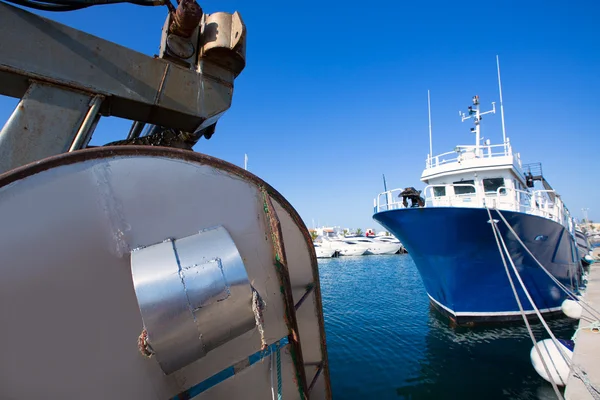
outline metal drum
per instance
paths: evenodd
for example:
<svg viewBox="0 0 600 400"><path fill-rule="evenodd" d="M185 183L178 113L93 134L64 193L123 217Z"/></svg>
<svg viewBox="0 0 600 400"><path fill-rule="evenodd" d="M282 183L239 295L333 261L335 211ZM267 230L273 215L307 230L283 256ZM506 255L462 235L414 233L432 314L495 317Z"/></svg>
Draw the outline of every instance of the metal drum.
<svg viewBox="0 0 600 400"><path fill-rule="evenodd" d="M231 164L190 151L146 146L118 146L75 151L30 164L0 176L0 318L2 325L0 332L0 398L172 399L193 398L271 398L273 392L285 398L330 398L324 330L316 260L308 232L296 212L283 197L261 179Z"/></svg>

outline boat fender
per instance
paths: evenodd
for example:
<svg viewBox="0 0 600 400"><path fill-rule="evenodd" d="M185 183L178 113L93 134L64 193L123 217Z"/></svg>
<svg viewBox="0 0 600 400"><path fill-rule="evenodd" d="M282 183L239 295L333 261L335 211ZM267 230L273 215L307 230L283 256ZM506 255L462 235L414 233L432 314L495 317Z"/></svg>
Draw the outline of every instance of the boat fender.
<svg viewBox="0 0 600 400"><path fill-rule="evenodd" d="M547 374L541 359L536 350L535 346L531 348L530 356L532 364L537 373L544 379L549 382L553 381L560 386L565 386L571 370L551 338L536 342L543 359L550 372L550 378ZM571 360L573 354L574 342L570 340L557 339L568 359Z"/></svg>
<svg viewBox="0 0 600 400"><path fill-rule="evenodd" d="M567 299L562 302L561 308L564 314L569 317L575 319L580 319L582 314L583 309L582 308L580 304L576 301L569 299Z"/></svg>

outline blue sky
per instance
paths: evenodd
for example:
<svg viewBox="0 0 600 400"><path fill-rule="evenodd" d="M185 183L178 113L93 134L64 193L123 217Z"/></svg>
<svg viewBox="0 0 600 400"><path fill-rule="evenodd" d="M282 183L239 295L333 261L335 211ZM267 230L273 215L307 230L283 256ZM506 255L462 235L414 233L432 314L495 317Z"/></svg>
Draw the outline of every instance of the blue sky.
<svg viewBox="0 0 600 400"><path fill-rule="evenodd" d="M294 205L309 227L314 223L366 228L378 226L371 218L373 198L383 189L381 173L386 175L388 187L423 186L419 180L428 150L427 89L431 90L434 155L452 150L456 144L473 144L469 123L460 123L457 110L466 110L472 96L478 93L485 108L498 99L495 54L500 54L507 133L524 162L541 161L547 179L561 194L574 215L581 218L581 207L589 207L589 218L600 221L600 186L598 182L597 158L600 153L600 24L600 4L596 1L409 2L391 1L368 2L308 1L302 3L234 1L201 1L204 12L239 11L248 28L247 66L236 82L232 108L222 117L211 141L202 140L195 149L242 166L245 152L249 156L249 170L273 185ZM160 30L167 11L163 7L112 5L65 13L44 13L56 20L153 56L158 50ZM126 136L129 123L113 118L102 119L92 143L101 144ZM485 118L482 125L483 136L501 143L500 113ZM0 118L6 119L17 101L0 97Z"/></svg>

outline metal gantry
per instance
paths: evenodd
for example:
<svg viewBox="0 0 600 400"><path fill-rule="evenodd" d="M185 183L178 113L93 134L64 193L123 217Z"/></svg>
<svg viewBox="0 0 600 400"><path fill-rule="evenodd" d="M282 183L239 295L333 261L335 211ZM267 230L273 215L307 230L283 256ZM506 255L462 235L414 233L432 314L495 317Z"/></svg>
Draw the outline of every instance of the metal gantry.
<svg viewBox="0 0 600 400"><path fill-rule="evenodd" d="M20 166L54 155L87 147L100 116L114 116L134 121L129 139L139 136L145 124L177 130L199 139L203 135L210 137L219 118L231 105L234 81L245 67L245 51L246 29L240 15L221 12L205 15L194 1L181 1L176 11L169 13L162 30L159 58L154 58L7 4L0 1L0 94L22 99L0 132L0 174Z"/></svg>

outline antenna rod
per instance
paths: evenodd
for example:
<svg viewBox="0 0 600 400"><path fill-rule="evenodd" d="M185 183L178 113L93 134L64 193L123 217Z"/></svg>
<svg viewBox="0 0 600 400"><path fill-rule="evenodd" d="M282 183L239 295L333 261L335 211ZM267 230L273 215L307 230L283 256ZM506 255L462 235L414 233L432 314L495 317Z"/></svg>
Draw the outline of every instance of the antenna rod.
<svg viewBox="0 0 600 400"><path fill-rule="evenodd" d="M497 57L497 63L498 83L499 87L500 103L501 116L502 126L503 139L503 143L506 143L505 118L504 120L503 98L502 93L501 79L500 72L499 58L497 54L496 59Z"/></svg>
<svg viewBox="0 0 600 400"><path fill-rule="evenodd" d="M387 186L385 176L383 173L383 180L384 188L384 192L387 192Z"/></svg>
<svg viewBox="0 0 600 400"><path fill-rule="evenodd" d="M428 89L428 109L429 129L429 142L430 154L430 158L431 160L433 156L432 149L432 132L431 117L430 98L430 92Z"/></svg>
<svg viewBox="0 0 600 400"><path fill-rule="evenodd" d="M244 159L244 169L247 170L248 157L247 154L245 154Z"/></svg>

